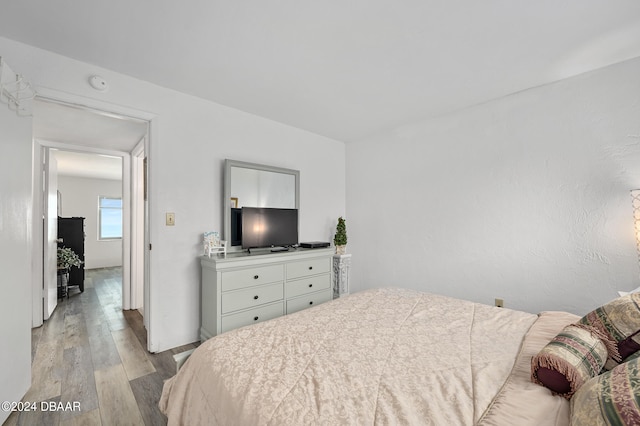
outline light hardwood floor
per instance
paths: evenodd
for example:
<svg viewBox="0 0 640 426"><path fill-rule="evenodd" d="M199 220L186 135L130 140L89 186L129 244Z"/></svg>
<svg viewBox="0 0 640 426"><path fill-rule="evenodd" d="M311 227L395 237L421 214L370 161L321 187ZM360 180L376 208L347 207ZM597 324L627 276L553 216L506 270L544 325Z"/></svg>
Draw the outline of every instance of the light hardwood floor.
<svg viewBox="0 0 640 426"><path fill-rule="evenodd" d="M3 425L166 425L166 418L157 408L164 380L175 374L174 354L195 348L197 344L192 344L155 354L146 351L146 331L142 322L142 317L138 311L121 311L121 268L106 268L86 271L85 290L82 294L72 287L69 299L60 300L51 318L41 327L32 330L32 385L22 401L36 402L39 409L42 401L67 404L79 403L80 409L73 411L42 411L13 413Z"/></svg>

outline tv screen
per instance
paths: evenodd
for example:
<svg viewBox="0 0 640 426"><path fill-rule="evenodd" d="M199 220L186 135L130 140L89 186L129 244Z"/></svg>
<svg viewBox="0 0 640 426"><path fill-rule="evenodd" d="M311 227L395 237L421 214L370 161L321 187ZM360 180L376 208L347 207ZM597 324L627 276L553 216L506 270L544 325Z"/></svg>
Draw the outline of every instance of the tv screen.
<svg viewBox="0 0 640 426"><path fill-rule="evenodd" d="M298 209L258 208L242 207L242 248L280 247L294 245L298 244Z"/></svg>

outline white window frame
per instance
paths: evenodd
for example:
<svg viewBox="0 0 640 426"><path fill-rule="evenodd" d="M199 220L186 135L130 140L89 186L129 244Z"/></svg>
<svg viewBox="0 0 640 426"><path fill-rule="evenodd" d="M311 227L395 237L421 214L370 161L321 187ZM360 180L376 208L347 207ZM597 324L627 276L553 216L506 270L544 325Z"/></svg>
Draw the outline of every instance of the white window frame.
<svg viewBox="0 0 640 426"><path fill-rule="evenodd" d="M105 241L122 240L122 235L123 231L122 224L123 217L122 216L123 209L122 208L122 197L120 196L116 197L112 196L98 196L98 208L97 212L98 216L98 229L97 231L98 241ZM115 210L119 210L121 213L121 231L119 237L102 237L102 209ZM120 208L110 207L102 207L102 199L116 200L120 200L121 204Z"/></svg>

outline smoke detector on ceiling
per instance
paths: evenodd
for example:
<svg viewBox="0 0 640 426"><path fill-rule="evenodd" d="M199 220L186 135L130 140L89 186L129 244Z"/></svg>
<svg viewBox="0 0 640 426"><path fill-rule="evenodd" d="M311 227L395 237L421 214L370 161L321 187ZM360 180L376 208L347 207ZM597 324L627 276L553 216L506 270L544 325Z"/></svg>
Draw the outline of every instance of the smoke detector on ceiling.
<svg viewBox="0 0 640 426"><path fill-rule="evenodd" d="M92 87L97 90L101 92L105 92L107 91L109 86L105 79L100 76L96 75L90 77L89 82Z"/></svg>

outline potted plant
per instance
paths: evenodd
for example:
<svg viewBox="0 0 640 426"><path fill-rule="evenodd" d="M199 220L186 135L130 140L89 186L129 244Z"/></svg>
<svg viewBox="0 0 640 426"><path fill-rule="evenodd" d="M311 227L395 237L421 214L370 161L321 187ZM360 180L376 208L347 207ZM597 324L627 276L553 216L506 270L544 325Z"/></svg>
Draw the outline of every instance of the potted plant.
<svg viewBox="0 0 640 426"><path fill-rule="evenodd" d="M83 262L75 252L70 248L59 248L57 250L57 259L58 281L58 291L59 297L63 297L66 293L69 279L69 271L71 267L79 267Z"/></svg>
<svg viewBox="0 0 640 426"><path fill-rule="evenodd" d="M347 236L346 229L346 221L341 217L338 218L338 223L336 227L336 232L334 238L334 244L336 248L336 254L342 255L346 253Z"/></svg>
<svg viewBox="0 0 640 426"><path fill-rule="evenodd" d="M68 248L57 248L57 267L60 271L60 269L68 271L73 266L79 267L82 263L82 261L76 253L72 249Z"/></svg>

